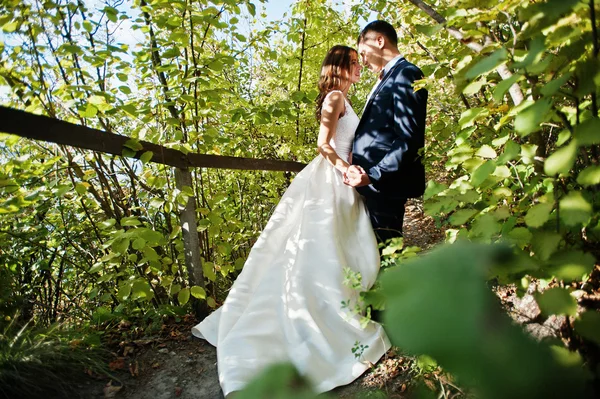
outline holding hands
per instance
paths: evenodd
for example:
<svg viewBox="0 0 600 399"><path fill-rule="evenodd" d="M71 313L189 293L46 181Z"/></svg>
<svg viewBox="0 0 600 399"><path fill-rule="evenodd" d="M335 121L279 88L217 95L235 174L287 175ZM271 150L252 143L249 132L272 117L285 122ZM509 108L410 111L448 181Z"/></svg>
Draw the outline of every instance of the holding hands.
<svg viewBox="0 0 600 399"><path fill-rule="evenodd" d="M343 174L344 184L353 187L358 187L365 186L371 184L370 180L363 168L357 165L349 165L345 172Z"/></svg>

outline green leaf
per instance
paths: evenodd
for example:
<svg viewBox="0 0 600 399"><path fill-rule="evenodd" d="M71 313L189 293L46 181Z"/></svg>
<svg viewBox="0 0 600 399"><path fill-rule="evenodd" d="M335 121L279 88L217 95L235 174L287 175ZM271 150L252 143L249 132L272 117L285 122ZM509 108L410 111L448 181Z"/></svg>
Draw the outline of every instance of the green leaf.
<svg viewBox="0 0 600 399"><path fill-rule="evenodd" d="M73 44L64 44L59 48L71 54L80 54L82 53L82 49L80 46Z"/></svg>
<svg viewBox="0 0 600 399"><path fill-rule="evenodd" d="M178 301L181 306L185 305L189 300L190 296L190 289L186 287L186 288L181 289L178 294Z"/></svg>
<svg viewBox="0 0 600 399"><path fill-rule="evenodd" d="M136 232L139 237L144 239L149 245L154 247L155 246L160 245L164 238L164 236L159 232L153 230L149 228L141 228L136 230Z"/></svg>
<svg viewBox="0 0 600 399"><path fill-rule="evenodd" d="M254 4L250 2L249 1L246 5L250 14L254 17L255 15L256 17L256 8Z"/></svg>
<svg viewBox="0 0 600 399"><path fill-rule="evenodd" d="M512 160L516 159L519 155L521 150L521 146L515 142L511 140L506 142L503 152L498 159L498 164L504 164Z"/></svg>
<svg viewBox="0 0 600 399"><path fill-rule="evenodd" d="M146 258L150 261L158 261L159 259L159 257L157 253L152 247L146 246L143 249L143 253L145 258Z"/></svg>
<svg viewBox="0 0 600 399"><path fill-rule="evenodd" d="M112 7L108 6L107 6L103 8L105 9L104 10L108 19L112 22L114 23L118 21L117 20L118 10Z"/></svg>
<svg viewBox="0 0 600 399"><path fill-rule="evenodd" d="M207 216L210 221L212 225L217 226L223 223L223 219L221 218L217 212L213 212L211 211Z"/></svg>
<svg viewBox="0 0 600 399"><path fill-rule="evenodd" d="M123 93L127 95L131 94L131 89L127 86L122 85L117 88Z"/></svg>
<svg viewBox="0 0 600 399"><path fill-rule="evenodd" d="M136 139L130 139L126 141L123 146L137 152L138 151L142 150L143 148L142 144Z"/></svg>
<svg viewBox="0 0 600 399"><path fill-rule="evenodd" d="M81 117L86 118L94 118L97 114L98 110L95 106L91 104L87 104L86 109L83 111L79 110L78 112Z"/></svg>
<svg viewBox="0 0 600 399"><path fill-rule="evenodd" d="M198 221L198 225L197 230L199 232L205 231L211 224L210 220L206 219L202 219Z"/></svg>
<svg viewBox="0 0 600 399"><path fill-rule="evenodd" d="M80 182L76 184L75 189L75 190L78 194L83 195L87 192L89 187L90 187L90 184L86 182Z"/></svg>
<svg viewBox="0 0 600 399"><path fill-rule="evenodd" d="M525 221L528 226L535 228L543 226L549 219L553 207L553 203L540 203L530 208L525 217Z"/></svg>
<svg viewBox="0 0 600 399"><path fill-rule="evenodd" d="M137 217L133 216L131 217L125 217L121 219L120 224L122 226L136 226L141 224Z"/></svg>
<svg viewBox="0 0 600 399"><path fill-rule="evenodd" d="M167 24L173 27L177 27L181 25L181 18L176 15L173 15L169 17L167 21Z"/></svg>
<svg viewBox="0 0 600 399"><path fill-rule="evenodd" d="M579 145L587 146L591 145L600 144L600 118L591 118L576 126L574 135Z"/></svg>
<svg viewBox="0 0 600 399"><path fill-rule="evenodd" d="M140 159L144 165L145 164L152 160L153 154L153 152L151 151L145 151L140 157Z"/></svg>
<svg viewBox="0 0 600 399"><path fill-rule="evenodd" d="M181 55L180 49L177 47L171 47L162 53L162 57L166 59L175 58ZM211 68L210 64L209 67L209 68L213 69L215 68ZM221 65L221 70L222 68L222 63Z"/></svg>
<svg viewBox="0 0 600 399"><path fill-rule="evenodd" d="M539 231L534 233L532 241L531 240L532 249L535 254L539 259L544 261L549 259L551 255L555 253L562 239L561 235L557 233L544 231Z"/></svg>
<svg viewBox="0 0 600 399"><path fill-rule="evenodd" d="M540 91L544 96L550 96L557 92L571 77L573 73L569 72L562 75L557 78L552 80L545 85Z"/></svg>
<svg viewBox="0 0 600 399"><path fill-rule="evenodd" d="M488 242L491 238L495 236L499 233L501 229L501 225L497 222L496 218L492 215L490 213L478 216L475 220L470 231L470 237L479 237Z"/></svg>
<svg viewBox="0 0 600 399"><path fill-rule="evenodd" d="M568 226L574 226L580 224L586 224L589 220L592 214L592 206L582 194L580 191L571 191L559 201L560 218L563 223Z"/></svg>
<svg viewBox="0 0 600 399"><path fill-rule="evenodd" d="M473 173L470 180L471 184L475 187L479 187L496 169L495 161L489 160L483 164L476 169Z"/></svg>
<svg viewBox="0 0 600 399"><path fill-rule="evenodd" d="M137 117L138 113L138 110L134 105L130 104L124 104L126 105L122 105L120 108L128 114L133 117Z"/></svg>
<svg viewBox="0 0 600 399"><path fill-rule="evenodd" d="M206 298L206 294L205 289L199 286L192 286L191 289L191 295L196 298L199 299L204 299Z"/></svg>
<svg viewBox="0 0 600 399"><path fill-rule="evenodd" d="M99 277L96 281L96 283L101 283L106 282L112 280L115 276L115 274L113 273L108 273ZM109 297L110 299L110 296Z"/></svg>
<svg viewBox="0 0 600 399"><path fill-rule="evenodd" d="M507 166L503 165L499 165L501 166L497 166L492 175L501 179L506 179L511 177L512 175L510 170Z"/></svg>
<svg viewBox="0 0 600 399"><path fill-rule="evenodd" d="M550 259L550 271L557 279L566 281L581 280L584 275L591 273L595 263L595 259L592 254L579 251L574 250L570 251L564 251L554 255Z"/></svg>
<svg viewBox="0 0 600 399"><path fill-rule="evenodd" d="M130 242L131 241L127 238L121 238L123 239L118 239L113 242L111 246L112 249L116 252L122 255L125 254L129 246Z"/></svg>
<svg viewBox="0 0 600 399"><path fill-rule="evenodd" d="M450 224L455 226L459 226L464 224L476 214L480 212L475 209L462 209L455 212L450 216L449 220Z"/></svg>
<svg viewBox="0 0 600 399"><path fill-rule="evenodd" d="M512 65L513 68L526 68L529 66L538 62L546 49L545 42L545 35L539 34L529 43L527 56L520 62L518 62Z"/></svg>
<svg viewBox="0 0 600 399"><path fill-rule="evenodd" d="M294 91L291 96L292 100L297 102L302 101L305 96L304 92L300 91Z"/></svg>
<svg viewBox="0 0 600 399"><path fill-rule="evenodd" d="M207 278L211 281L216 281L216 275L214 267L214 264L211 262L203 262L202 267L203 265L203 270L205 278Z"/></svg>
<svg viewBox="0 0 600 399"><path fill-rule="evenodd" d="M600 346L600 312L592 310L588 310L579 316L579 318L575 321L574 326L575 331L582 337L595 343Z"/></svg>
<svg viewBox="0 0 600 399"><path fill-rule="evenodd" d="M171 284L170 289L169 291L170 295L174 295L181 291L181 286L178 284Z"/></svg>
<svg viewBox="0 0 600 399"><path fill-rule="evenodd" d="M140 279L134 282L131 287L131 295L132 299L138 299L148 301L152 299L154 295L150 286L148 282Z"/></svg>
<svg viewBox="0 0 600 399"><path fill-rule="evenodd" d="M463 89L462 93L468 96L473 95L479 92L483 86L487 84L487 81L484 76L483 78L474 81L469 84Z"/></svg>
<svg viewBox="0 0 600 399"><path fill-rule="evenodd" d="M542 313L548 316L553 314L558 315L563 315L574 316L577 312L577 302L575 298L571 296L568 290L559 287L555 287L547 290L540 295L536 295L536 299Z"/></svg>
<svg viewBox="0 0 600 399"><path fill-rule="evenodd" d="M116 224L116 220L112 218L101 222L100 224L101 228L106 229L107 229L115 225Z"/></svg>
<svg viewBox="0 0 600 399"><path fill-rule="evenodd" d="M552 108L552 100L547 98L543 98L538 100L528 107L520 111L516 116L514 124L516 132L523 136L528 135L536 131L541 129L541 124L549 119Z"/></svg>
<svg viewBox="0 0 600 399"><path fill-rule="evenodd" d="M512 85L524 77L519 74L514 74L507 79L502 81L497 84L493 94L494 101L497 103L502 103L505 93L509 90Z"/></svg>
<svg viewBox="0 0 600 399"><path fill-rule="evenodd" d="M224 64L219 60L215 60L207 65L209 69L210 69L216 72L221 72L223 69Z"/></svg>
<svg viewBox="0 0 600 399"><path fill-rule="evenodd" d="M89 33L90 32L92 32L93 28L93 26L91 22L87 20L86 20L84 21L83 22L83 26L85 30Z"/></svg>
<svg viewBox="0 0 600 399"><path fill-rule="evenodd" d="M6 23L2 26L2 30L6 33L13 33L17 28L19 24L19 21L17 20L13 20L13 21Z"/></svg>
<svg viewBox="0 0 600 399"><path fill-rule="evenodd" d="M516 227L508 233L508 237L520 248L522 248L529 244L531 240L533 235L527 228L523 227Z"/></svg>
<svg viewBox="0 0 600 399"><path fill-rule="evenodd" d="M432 36L444 28L442 24L430 25L420 25L416 24L418 25L414 25L416 29L418 32L428 36Z"/></svg>
<svg viewBox="0 0 600 399"><path fill-rule="evenodd" d="M576 141L572 140L567 146L558 149L547 158L544 164L544 170L547 175L553 176L560 173L564 174L568 174L574 164L577 157L577 153L578 149Z"/></svg>
<svg viewBox="0 0 600 399"><path fill-rule="evenodd" d="M242 270L244 267L244 263L245 265L246 261L244 258L237 258L235 261L235 269L238 270Z"/></svg>
<svg viewBox="0 0 600 399"><path fill-rule="evenodd" d="M432 180L430 180L427 184L424 195L424 199L425 201L435 196L448 188L445 184L438 183Z"/></svg>
<svg viewBox="0 0 600 399"><path fill-rule="evenodd" d="M117 293L117 297L121 302L126 300L129 296L131 292L132 288L132 285L127 282L125 282L121 287Z"/></svg>
<svg viewBox="0 0 600 399"><path fill-rule="evenodd" d="M459 122L461 129L464 129L465 127L472 126L477 118L489 115L489 110L484 107L480 107L476 108L472 108L462 113Z"/></svg>
<svg viewBox="0 0 600 399"><path fill-rule="evenodd" d="M208 297L207 300L207 305L212 308L214 309L216 306L216 302L213 297Z"/></svg>
<svg viewBox="0 0 600 399"><path fill-rule="evenodd" d="M493 159L497 157L497 154L495 150L490 146L486 144L482 146L481 146L475 154L477 156L484 158Z"/></svg>
<svg viewBox="0 0 600 399"><path fill-rule="evenodd" d="M442 246L387 272L381 280L387 302L383 318L391 344L411 354L427 354L436 360L438 364L483 398L499 398L569 396L569 390L584 379L580 378L567 383L570 387L556 396L556 390L564 388L563 381L581 371L568 372L554 361L547 346L540 345L504 314L485 282L489 274L489 268L501 259L506 259L506 263L514 263L509 251L502 247L484 246L459 242L455 244ZM551 374L553 384L546 384ZM503 381L497 381L500 373Z"/></svg>
<svg viewBox="0 0 600 399"><path fill-rule="evenodd" d="M563 146L572 136L571 132L567 129L563 129L558 135L557 137L556 144L557 147Z"/></svg>
<svg viewBox="0 0 600 399"><path fill-rule="evenodd" d="M144 248L146 244L146 242L144 239L140 238L137 239L132 242L132 248L136 250L140 250Z"/></svg>
<svg viewBox="0 0 600 399"><path fill-rule="evenodd" d="M94 105L95 106L99 106L107 103L105 97L96 95L95 95L88 97L88 101L89 103Z"/></svg>
<svg viewBox="0 0 600 399"><path fill-rule="evenodd" d="M571 351L560 343L561 344L555 345L551 345L550 348L552 351L553 356L557 362L566 367L579 368L583 367L583 359L580 353Z"/></svg>
<svg viewBox="0 0 600 399"><path fill-rule="evenodd" d="M87 271L91 274L96 273L103 270L104 268L104 264L100 262L99 262L95 264Z"/></svg>
<svg viewBox="0 0 600 399"><path fill-rule="evenodd" d="M585 169L578 175L577 179L577 183L585 187L591 186L595 185L600 184L600 166L590 166Z"/></svg>
<svg viewBox="0 0 600 399"><path fill-rule="evenodd" d="M401 252L404 245L404 241L402 237L399 238L391 240L389 244L380 252L384 256L388 256L397 252L399 253Z"/></svg>
<svg viewBox="0 0 600 399"><path fill-rule="evenodd" d="M502 47L483 59L476 63L473 67L469 69L465 75L466 79L471 79L475 78L480 75L484 74L496 68L500 65L506 62L508 58L508 53L506 49Z"/></svg>

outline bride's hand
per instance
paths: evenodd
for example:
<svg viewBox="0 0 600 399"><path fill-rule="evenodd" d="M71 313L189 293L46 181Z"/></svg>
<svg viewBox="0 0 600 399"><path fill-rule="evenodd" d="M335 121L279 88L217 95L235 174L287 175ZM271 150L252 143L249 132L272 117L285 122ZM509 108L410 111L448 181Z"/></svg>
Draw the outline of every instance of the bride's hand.
<svg viewBox="0 0 600 399"><path fill-rule="evenodd" d="M343 180L345 184L350 185L352 181L361 180L360 176L365 175L366 175L366 173L363 168L357 165L349 165L343 173Z"/></svg>
<svg viewBox="0 0 600 399"><path fill-rule="evenodd" d="M366 174L366 173L363 168L357 165L349 165L344 174L345 176L352 177L361 175Z"/></svg>

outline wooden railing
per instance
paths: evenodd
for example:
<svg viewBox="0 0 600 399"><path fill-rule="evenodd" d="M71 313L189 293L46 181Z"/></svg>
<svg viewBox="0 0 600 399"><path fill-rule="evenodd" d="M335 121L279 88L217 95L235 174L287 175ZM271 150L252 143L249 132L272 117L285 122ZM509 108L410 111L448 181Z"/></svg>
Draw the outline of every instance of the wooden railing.
<svg viewBox="0 0 600 399"><path fill-rule="evenodd" d="M298 162L213 155L190 153L186 154L178 150L143 141L136 141L138 151L131 151L125 144L132 138L75 124L41 115L37 115L14 109L0 106L0 131L39 141L42 141L119 156L123 156L124 148L135 158L140 158L144 153L152 152L151 162L175 167L175 175L177 188L181 189L185 186L192 187L192 176L189 168L198 167L245 170L300 171L306 165ZM200 254L200 246L197 230L195 198L190 196L186 205L180 212L180 221L184 242L184 248L189 284L204 287L204 278ZM200 318L208 313L205 303L196 303L195 309Z"/></svg>
<svg viewBox="0 0 600 399"><path fill-rule="evenodd" d="M31 139L53 143L115 155L122 156L125 143L132 138L124 136L74 124L42 115L37 115L14 109L0 106L0 131L13 134ZM140 140L141 148L133 157L138 158L144 153L149 151L153 153L151 162L162 164L184 169L194 167L248 170L290 171L300 171L306 165L298 162L213 155L191 153L187 154L177 150Z"/></svg>

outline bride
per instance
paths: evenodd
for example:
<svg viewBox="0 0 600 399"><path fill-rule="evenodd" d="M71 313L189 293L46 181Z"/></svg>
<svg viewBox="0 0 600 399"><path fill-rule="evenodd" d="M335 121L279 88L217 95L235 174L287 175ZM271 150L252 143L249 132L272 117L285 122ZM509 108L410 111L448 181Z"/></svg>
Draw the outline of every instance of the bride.
<svg viewBox="0 0 600 399"><path fill-rule="evenodd" d="M350 86L359 80L361 68L356 50L345 46L334 46L327 54L322 65L317 103L317 117L320 122L318 145L320 154L297 175L281 199L267 225L252 248L242 271L234 283L222 307L215 311L192 330L193 334L217 347L219 379L224 395L240 390L267 366L281 362L290 362L311 382L317 394L352 382L381 357L390 346L382 326L372 321L361 327L361 316L353 311L361 290L367 290L375 281L379 268L379 253L369 217L361 198L354 189L344 184L355 130L359 120L346 97ZM360 274L360 287L350 287L344 284L344 273L348 270ZM365 349L356 357L352 350L358 342Z"/></svg>

